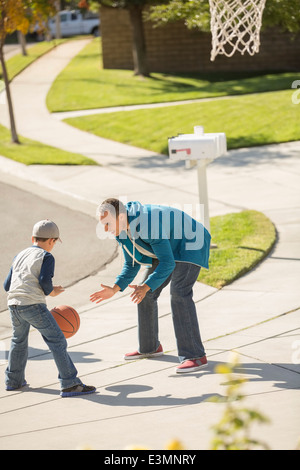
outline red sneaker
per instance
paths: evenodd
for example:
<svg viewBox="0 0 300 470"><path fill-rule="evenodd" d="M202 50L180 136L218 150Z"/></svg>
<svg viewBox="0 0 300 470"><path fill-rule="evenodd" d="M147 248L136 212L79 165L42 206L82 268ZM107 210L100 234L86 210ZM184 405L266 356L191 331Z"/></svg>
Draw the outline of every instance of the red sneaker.
<svg viewBox="0 0 300 470"><path fill-rule="evenodd" d="M198 371L203 368L207 365L207 360L206 355L202 357L197 359L194 359L186 360L179 365L176 369L176 373L187 373L194 372Z"/></svg>
<svg viewBox="0 0 300 470"><path fill-rule="evenodd" d="M137 351L130 353L125 354L124 359L127 360L133 360L145 358L149 358L161 356L164 354L163 351L162 345L160 345L156 351L152 353L140 353Z"/></svg>

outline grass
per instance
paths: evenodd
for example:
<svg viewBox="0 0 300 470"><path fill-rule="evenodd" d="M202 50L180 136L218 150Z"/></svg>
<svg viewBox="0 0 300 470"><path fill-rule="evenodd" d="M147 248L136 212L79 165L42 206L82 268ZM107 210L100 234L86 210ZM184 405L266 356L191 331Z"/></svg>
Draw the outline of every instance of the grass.
<svg viewBox="0 0 300 470"><path fill-rule="evenodd" d="M292 73L251 76L226 74L202 75L180 75L152 74L151 78L142 79L133 75L132 71L124 70L103 70L101 64L99 39L97 38L85 47L70 63L56 79L47 97L48 108L52 111L61 111L143 103L168 102L176 100L226 96L226 99L154 109L149 109L106 114L99 114L66 120L69 124L96 135L163 154L168 154L167 140L168 136L193 132L194 124L203 125L206 132L226 132L229 149L297 140L300 138L300 120L299 107L292 103L292 95L291 84L295 77Z"/></svg>
<svg viewBox="0 0 300 470"><path fill-rule="evenodd" d="M81 51L68 65L55 80L47 98L47 105L50 112L55 112L116 106L186 100L220 96L280 90L290 88L292 82L295 78L295 74L290 73L272 74L237 73L191 74L178 74L152 73L150 78L141 78L133 75L132 70L111 70L102 68L101 45L101 39L96 38Z"/></svg>
<svg viewBox="0 0 300 470"><path fill-rule="evenodd" d="M284 91L270 92L253 95L247 95L206 102L168 107L129 111L120 113L98 114L76 118L68 118L66 122L85 131L113 140L151 150L157 153L168 154L168 137L183 133L193 133L194 125L203 125L205 132L225 132L229 149L300 140L300 108L291 102L292 90L284 90Z"/></svg>
<svg viewBox="0 0 300 470"><path fill-rule="evenodd" d="M276 231L272 222L263 214L259 212L251 210L242 211L242 212L213 217L210 222L211 226L212 241L217 245L217 248L211 250L209 270L201 270L199 277L199 281L217 288L221 288L229 284L249 271L266 257L276 242Z"/></svg>
<svg viewBox="0 0 300 470"><path fill-rule="evenodd" d="M96 162L82 155L65 151L28 139L19 136L21 145L11 143L11 135L9 130L0 125L0 154L3 156L27 165L35 164L56 165L95 165ZM64 39L59 40L45 41L36 44L27 48L27 56L23 56L21 53L15 55L6 61L9 80L11 80L34 61L61 43L67 41ZM4 82L0 81L0 92L4 84ZM0 80L2 77L2 70L0 65Z"/></svg>
<svg viewBox="0 0 300 470"><path fill-rule="evenodd" d="M52 165L92 165L96 164L94 161L82 155L65 151L60 149L45 145L39 142L24 138L19 136L20 145L11 142L11 135L9 130L3 126L0 125L0 155L27 165L35 164Z"/></svg>

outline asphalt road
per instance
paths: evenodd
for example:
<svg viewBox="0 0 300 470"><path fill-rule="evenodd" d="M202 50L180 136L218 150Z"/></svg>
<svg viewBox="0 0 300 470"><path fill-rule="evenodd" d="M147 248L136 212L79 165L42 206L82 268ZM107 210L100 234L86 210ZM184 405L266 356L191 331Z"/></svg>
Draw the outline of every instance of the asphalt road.
<svg viewBox="0 0 300 470"><path fill-rule="evenodd" d="M37 221L48 218L54 221L59 226L62 243L57 243L52 253L56 263L54 283L67 287L101 269L114 254L115 246L111 240L99 240L96 235L96 218L67 208L14 187L0 182L0 225L1 245L0 268L0 311L7 310L6 294L3 288L3 282L9 271L14 256L23 249L31 245L31 239L32 227Z"/></svg>

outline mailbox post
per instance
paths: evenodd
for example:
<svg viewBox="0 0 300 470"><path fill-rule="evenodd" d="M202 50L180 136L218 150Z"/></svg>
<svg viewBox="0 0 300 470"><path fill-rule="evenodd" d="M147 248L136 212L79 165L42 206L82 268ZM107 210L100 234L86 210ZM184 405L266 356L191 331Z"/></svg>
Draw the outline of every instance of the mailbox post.
<svg viewBox="0 0 300 470"><path fill-rule="evenodd" d="M208 199L206 168L209 163L218 157L225 154L227 150L226 136L225 133L204 133L204 130L202 126L194 126L194 134L182 134L168 139L169 155L170 159L175 160L185 160L187 169L196 165L198 173L198 187L200 204L202 204L204 208L204 218L203 223L206 229L210 232L209 208Z"/></svg>

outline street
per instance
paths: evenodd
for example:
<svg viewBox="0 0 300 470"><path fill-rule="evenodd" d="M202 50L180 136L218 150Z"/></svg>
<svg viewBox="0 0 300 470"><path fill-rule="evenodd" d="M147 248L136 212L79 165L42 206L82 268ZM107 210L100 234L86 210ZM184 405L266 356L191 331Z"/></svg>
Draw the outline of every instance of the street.
<svg viewBox="0 0 300 470"><path fill-rule="evenodd" d="M9 271L13 258L17 253L31 244L31 233L33 225L40 220L48 218L54 221L59 226L62 243L57 243L52 253L56 261L56 265L54 283L66 287L85 277L99 270L112 257L112 243L105 240L99 240L96 235L97 219L72 210L15 187L0 182L0 209L2 252L0 259L0 276L1 282L0 311L7 310L6 294L2 286L5 278ZM91 294L87 291L87 298Z"/></svg>

